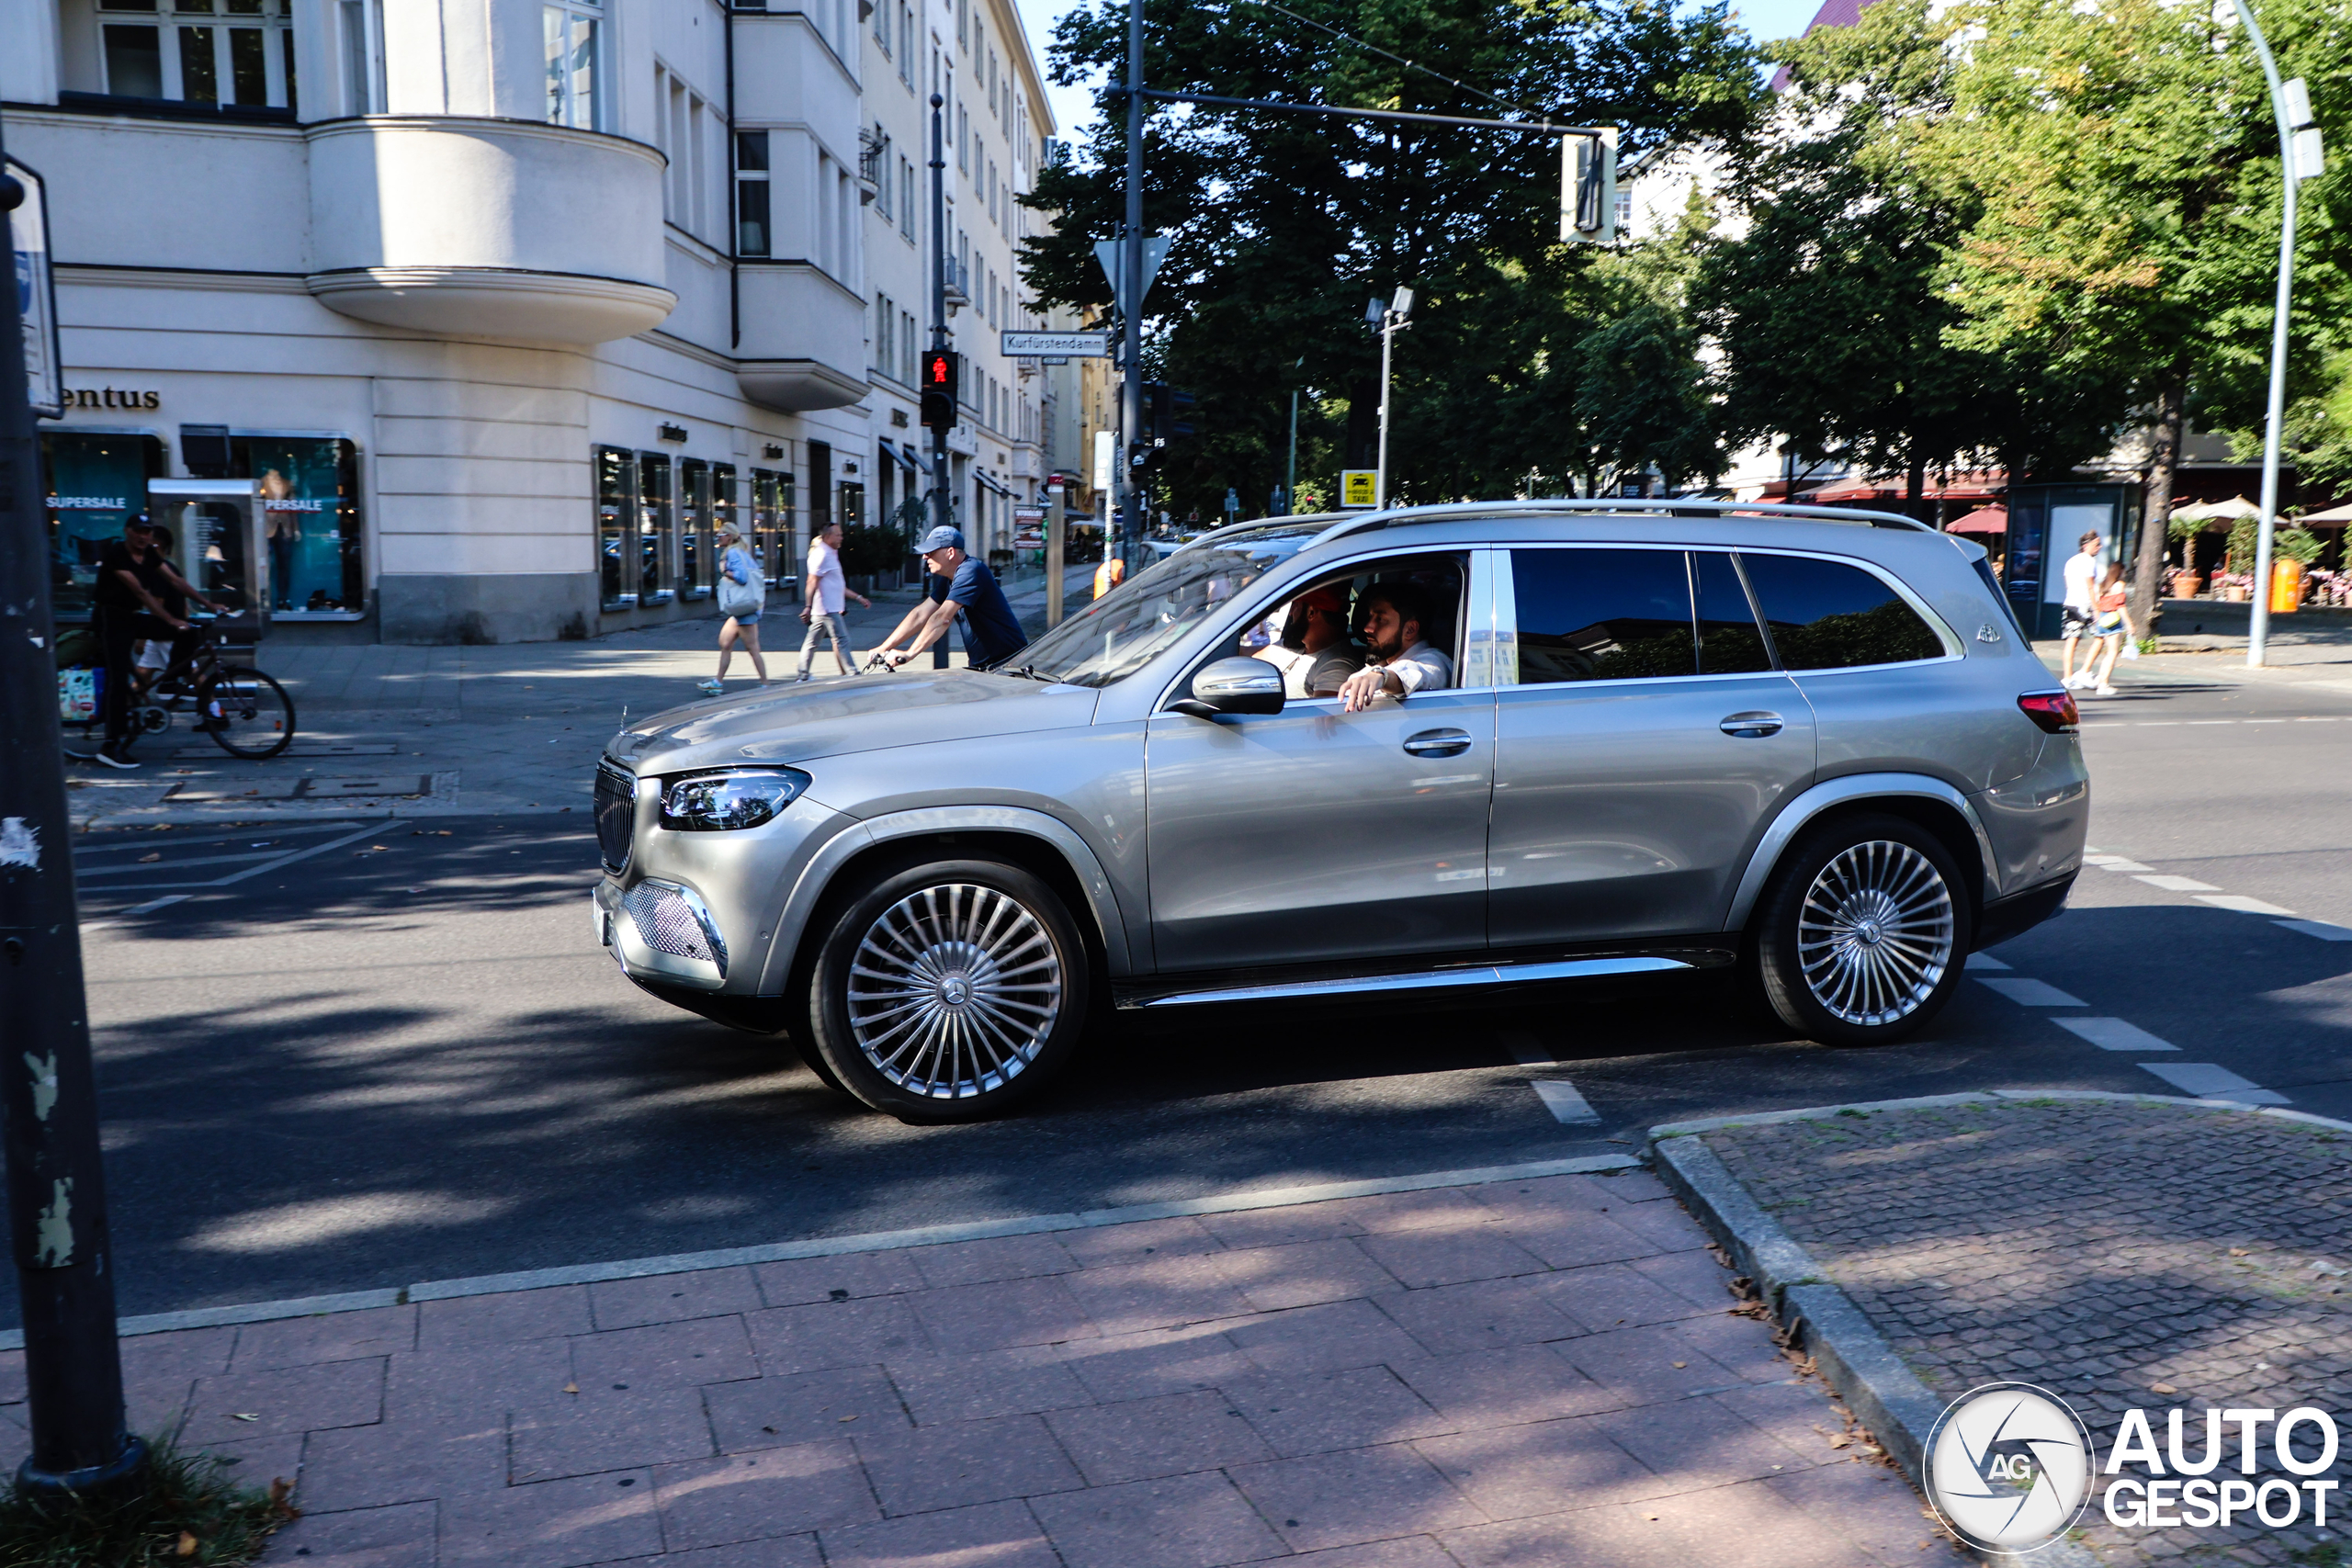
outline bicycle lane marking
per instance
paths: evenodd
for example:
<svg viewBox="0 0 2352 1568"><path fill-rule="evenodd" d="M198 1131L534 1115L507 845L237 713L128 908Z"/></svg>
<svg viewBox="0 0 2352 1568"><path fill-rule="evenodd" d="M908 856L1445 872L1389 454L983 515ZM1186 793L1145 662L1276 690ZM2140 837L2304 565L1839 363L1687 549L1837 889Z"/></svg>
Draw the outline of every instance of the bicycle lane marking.
<svg viewBox="0 0 2352 1568"><path fill-rule="evenodd" d="M387 818L379 821L372 821L349 833L267 861L256 865L208 881L150 884L140 891L156 891L179 888L207 889L225 886L312 857L384 830L385 823L398 819Z"/></svg>

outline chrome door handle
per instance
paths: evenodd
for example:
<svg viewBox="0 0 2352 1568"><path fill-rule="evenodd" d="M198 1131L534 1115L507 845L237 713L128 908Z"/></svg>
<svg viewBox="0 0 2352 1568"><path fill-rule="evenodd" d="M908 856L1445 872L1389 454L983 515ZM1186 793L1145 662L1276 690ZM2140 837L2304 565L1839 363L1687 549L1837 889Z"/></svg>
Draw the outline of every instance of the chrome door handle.
<svg viewBox="0 0 2352 1568"><path fill-rule="evenodd" d="M1736 738L1749 739L1769 737L1781 731L1785 726L1781 716L1775 713L1757 711L1736 714L1727 716L1721 721L1719 728L1724 734Z"/></svg>
<svg viewBox="0 0 2352 1568"><path fill-rule="evenodd" d="M1402 743L1404 751L1418 757L1449 758L1467 751L1472 742L1467 731L1447 728L1424 731L1408 738Z"/></svg>

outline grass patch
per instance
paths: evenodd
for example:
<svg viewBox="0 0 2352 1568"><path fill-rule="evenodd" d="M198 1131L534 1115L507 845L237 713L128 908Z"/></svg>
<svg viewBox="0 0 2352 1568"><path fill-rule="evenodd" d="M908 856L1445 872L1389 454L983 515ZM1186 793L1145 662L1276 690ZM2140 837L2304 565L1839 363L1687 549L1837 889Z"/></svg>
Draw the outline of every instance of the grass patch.
<svg viewBox="0 0 2352 1568"><path fill-rule="evenodd" d="M275 1477L266 1491L241 1484L230 1473L235 1461L180 1449L173 1437L151 1438L149 1485L136 1496L33 1498L10 1488L0 1498L0 1568L210 1568L251 1564L260 1556L270 1536L299 1513L285 1499L289 1487Z"/></svg>

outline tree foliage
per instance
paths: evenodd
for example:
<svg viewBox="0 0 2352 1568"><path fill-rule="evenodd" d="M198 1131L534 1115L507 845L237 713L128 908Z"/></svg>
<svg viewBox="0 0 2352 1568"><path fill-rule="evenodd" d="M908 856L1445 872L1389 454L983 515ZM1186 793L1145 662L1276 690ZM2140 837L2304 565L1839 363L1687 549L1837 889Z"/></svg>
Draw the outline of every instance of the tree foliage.
<svg viewBox="0 0 2352 1568"><path fill-rule="evenodd" d="M1610 294L1591 272L1594 250L1556 241L1560 150L1553 138L1282 114L1154 107L1146 136L1145 228L1174 241L1145 313L1154 371L1196 392L1198 436L1170 460L1164 505L1213 516L1230 483L1254 511L1282 476L1291 388L1313 388L1302 417L1301 479L1333 480L1338 467L1371 466L1378 397L1379 338L1364 325L1366 301L1408 284L1418 295L1411 328L1398 337L1392 411L1392 495L1427 501L1559 486L1600 463L1578 396L1592 373L1626 374L1656 355L1656 333L1627 327L1611 351L1586 350ZM1681 138L1743 136L1760 96L1753 53L1720 0L1694 9L1645 0L1300 0L1288 8L1565 124L1621 124L1628 152ZM1272 100L1526 118L1249 0L1204 5L1145 0L1147 79L1152 85ZM1031 204L1060 214L1054 230L1027 243L1023 271L1043 303L1102 304L1109 296L1091 247L1119 230L1124 158L1123 102L1106 87L1102 116L1077 160L1046 172ZM1051 53L1057 81L1123 75L1125 4L1104 1L1063 17Z"/></svg>

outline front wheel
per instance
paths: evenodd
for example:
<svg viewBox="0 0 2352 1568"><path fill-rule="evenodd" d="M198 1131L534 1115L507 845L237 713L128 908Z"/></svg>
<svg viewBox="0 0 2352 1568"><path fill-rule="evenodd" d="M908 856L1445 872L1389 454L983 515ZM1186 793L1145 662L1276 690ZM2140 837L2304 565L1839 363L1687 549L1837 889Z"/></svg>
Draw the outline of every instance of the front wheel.
<svg viewBox="0 0 2352 1568"><path fill-rule="evenodd" d="M1058 897L1035 874L1010 863L949 860L910 867L881 879L844 908L819 953L808 995L812 1040L832 1077L856 1099L910 1122L966 1122L994 1114L1035 1092L1065 1064L1076 1045L1088 1011L1089 962L1081 935Z"/></svg>
<svg viewBox="0 0 2352 1568"><path fill-rule="evenodd" d="M1758 910L1755 963L1764 998L1784 1024L1829 1045L1868 1045L1888 1043L1912 1033L1940 1010L1958 984L1970 934L1970 911L1952 857L1932 835L1899 817L1871 815L1837 819L1802 836L1778 870Z"/></svg>
<svg viewBox="0 0 2352 1568"><path fill-rule="evenodd" d="M198 728L231 755L258 761L277 755L290 744L295 733L295 711L289 697L274 679L257 670L225 666L198 692Z"/></svg>

